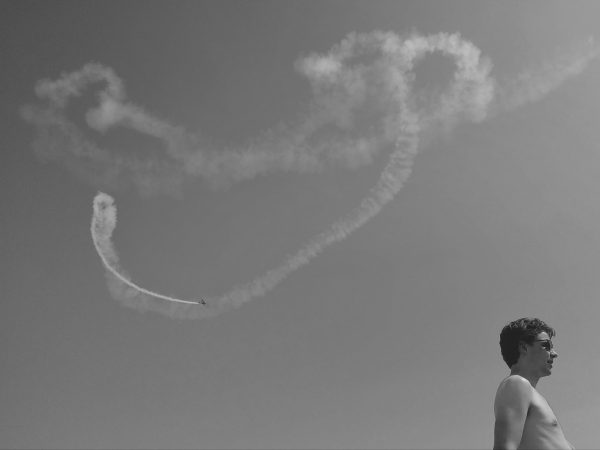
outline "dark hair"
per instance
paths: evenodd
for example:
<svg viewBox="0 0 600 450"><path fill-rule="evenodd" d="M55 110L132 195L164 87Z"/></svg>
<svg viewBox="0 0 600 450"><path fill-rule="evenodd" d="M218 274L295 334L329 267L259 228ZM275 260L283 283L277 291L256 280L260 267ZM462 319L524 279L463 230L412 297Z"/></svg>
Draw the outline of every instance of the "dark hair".
<svg viewBox="0 0 600 450"><path fill-rule="evenodd" d="M519 346L520 342L531 344L537 335L542 332L546 332L551 339L556 334L554 329L538 318L522 318L506 324L500 334L500 344L502 356L509 368L517 362L519 358Z"/></svg>

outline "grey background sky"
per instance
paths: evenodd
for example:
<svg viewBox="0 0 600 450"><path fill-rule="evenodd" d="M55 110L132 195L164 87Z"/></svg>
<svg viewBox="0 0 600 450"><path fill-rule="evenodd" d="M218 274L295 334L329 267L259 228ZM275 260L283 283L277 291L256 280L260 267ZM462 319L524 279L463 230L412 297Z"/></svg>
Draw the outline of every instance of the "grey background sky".
<svg viewBox="0 0 600 450"><path fill-rule="evenodd" d="M598 448L600 353L597 336L600 248L600 152L600 63L596 61L541 100L478 124L464 124L420 150L411 178L395 200L366 225L297 272L264 297L210 320L182 321L125 308L111 298L89 234L91 202L98 188L71 175L62 163L41 161L31 148L35 129L18 116L19 106L37 101L33 88L38 80L77 70L92 60L113 68L124 81L129 99L157 116L203 134L221 146L236 146L285 120L294 120L311 96L307 81L294 70L294 61L311 52L326 52L351 32L459 32L494 62L492 75L500 82L513 80L518 73L553 60L592 35L600 41L599 2L383 2L228 2L48 2L4 1L0 3L1 57L0 220L0 447L5 448L482 448L492 446L494 392L507 370L498 350L498 332L507 321L527 315L539 316L557 329L558 362L553 375L538 386L555 410L569 440L578 448ZM333 167L317 174L275 173L214 192L200 180L189 182L179 196L140 196L134 189L112 190L119 209L119 225L114 237L122 262L136 282L153 290L185 298L218 294L264 273L363 199L388 159L384 152L370 165L354 170ZM102 135L87 129L89 138L124 156L160 157L162 149L157 141L121 127ZM444 86L453 73L451 61L432 54L415 69L417 85ZM70 113L78 124L95 98L83 96Z"/></svg>

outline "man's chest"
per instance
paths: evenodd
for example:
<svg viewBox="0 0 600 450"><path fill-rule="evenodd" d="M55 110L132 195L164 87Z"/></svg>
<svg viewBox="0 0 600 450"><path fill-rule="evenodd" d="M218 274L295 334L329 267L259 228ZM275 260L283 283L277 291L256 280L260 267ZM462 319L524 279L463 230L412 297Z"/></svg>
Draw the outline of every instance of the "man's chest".
<svg viewBox="0 0 600 450"><path fill-rule="evenodd" d="M539 425L553 427L559 427L558 421L552 409L544 397L535 390L527 415L527 419L534 421Z"/></svg>

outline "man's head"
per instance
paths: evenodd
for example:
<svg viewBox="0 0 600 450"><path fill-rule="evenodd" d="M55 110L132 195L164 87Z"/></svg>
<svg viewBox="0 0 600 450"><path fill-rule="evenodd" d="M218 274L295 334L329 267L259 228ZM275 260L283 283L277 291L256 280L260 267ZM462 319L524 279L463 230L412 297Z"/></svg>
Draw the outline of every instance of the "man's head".
<svg viewBox="0 0 600 450"><path fill-rule="evenodd" d="M553 349L551 339L555 334L555 330L540 319L534 318L522 318L511 322L504 327L500 334L500 345L503 358L509 368L519 362L540 367L544 369L542 375L549 375L552 362L557 356Z"/></svg>

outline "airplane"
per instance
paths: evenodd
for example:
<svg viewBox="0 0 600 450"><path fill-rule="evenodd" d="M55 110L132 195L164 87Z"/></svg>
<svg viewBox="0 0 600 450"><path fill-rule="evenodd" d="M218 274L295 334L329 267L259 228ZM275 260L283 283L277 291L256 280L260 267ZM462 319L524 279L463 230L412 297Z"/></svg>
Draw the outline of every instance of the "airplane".
<svg viewBox="0 0 600 450"><path fill-rule="evenodd" d="M206 301L204 299L199 299L201 300L196 302L199 304L206 305Z"/></svg>

